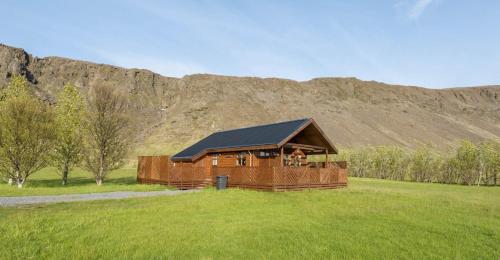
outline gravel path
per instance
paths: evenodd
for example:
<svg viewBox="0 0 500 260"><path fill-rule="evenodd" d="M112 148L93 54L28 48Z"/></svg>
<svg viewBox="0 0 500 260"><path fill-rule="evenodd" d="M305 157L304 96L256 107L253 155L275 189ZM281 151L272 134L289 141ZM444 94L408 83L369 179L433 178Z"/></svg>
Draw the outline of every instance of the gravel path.
<svg viewBox="0 0 500 260"><path fill-rule="evenodd" d="M126 192L128 191L120 192L92 193L86 194L77 194L55 195L33 196L5 197L0 197L0 206L13 206L27 204L41 204L50 203L65 202L80 201L101 200L120 199L141 197L164 196L171 196L180 194L196 192L200 190L165 190L163 191L135 192Z"/></svg>

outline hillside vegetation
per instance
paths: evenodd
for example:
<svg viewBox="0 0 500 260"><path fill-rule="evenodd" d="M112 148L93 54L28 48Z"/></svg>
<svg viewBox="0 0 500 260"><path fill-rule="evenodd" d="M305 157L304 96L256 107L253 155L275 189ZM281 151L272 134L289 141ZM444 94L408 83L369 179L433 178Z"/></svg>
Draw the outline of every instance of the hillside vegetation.
<svg viewBox="0 0 500 260"><path fill-rule="evenodd" d="M75 84L85 96L93 85L109 85L127 95L131 105L129 115L135 123L131 126L135 132L135 154L168 154L179 150L214 131L251 125L305 117L314 117L327 134L340 148L373 145L394 145L411 148L430 143L442 150L446 150L460 139L468 138L475 142L487 139L500 140L500 86L492 86L435 90L416 87L391 85L370 81L363 81L353 78L320 78L302 82L272 78L234 77L211 75L192 75L181 78L165 77L147 70L123 68L56 57L36 58L21 49L0 45L0 86L5 86L12 76L18 74L26 76L41 97L51 102L56 102L55 96L67 82Z"/></svg>
<svg viewBox="0 0 500 260"><path fill-rule="evenodd" d="M347 189L273 193L234 189L225 191L205 190L199 193L168 197L52 204L0 209L0 232L0 259L23 258L66 258L70 256L77 259L116 258L232 259L236 258L297 259L361 258L366 259L500 259L500 202L500 189L496 187L471 187L467 186L400 182L382 180L351 178Z"/></svg>

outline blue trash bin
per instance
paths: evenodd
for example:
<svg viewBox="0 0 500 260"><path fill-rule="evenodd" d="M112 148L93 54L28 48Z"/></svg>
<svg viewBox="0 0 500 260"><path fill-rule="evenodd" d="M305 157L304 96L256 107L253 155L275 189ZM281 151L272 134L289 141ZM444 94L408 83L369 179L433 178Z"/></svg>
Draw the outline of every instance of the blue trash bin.
<svg viewBox="0 0 500 260"><path fill-rule="evenodd" d="M226 189L227 187L228 180L228 176L216 176L216 189L218 190L222 189Z"/></svg>

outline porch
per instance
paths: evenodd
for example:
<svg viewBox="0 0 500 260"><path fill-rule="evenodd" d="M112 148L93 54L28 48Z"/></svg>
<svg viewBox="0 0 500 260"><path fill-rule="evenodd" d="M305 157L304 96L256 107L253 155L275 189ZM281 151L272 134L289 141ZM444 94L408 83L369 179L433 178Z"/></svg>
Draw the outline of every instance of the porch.
<svg viewBox="0 0 500 260"><path fill-rule="evenodd" d="M228 187L247 188L261 190L280 191L309 189L313 188L320 189L324 189L341 187L345 187L347 183L346 169L332 164L332 167L322 168L315 168L303 166L297 167L290 166L276 167L220 167L212 169L212 184L215 184L215 176L228 176Z"/></svg>
<svg viewBox="0 0 500 260"><path fill-rule="evenodd" d="M162 184L175 187L179 189L190 189L201 188L207 186L214 185L216 176L228 176L228 187L234 187L273 191L279 191L309 189L313 188L320 189L327 189L347 186L347 167L346 162L312 163L301 166L282 166L260 167L251 166L233 167L202 167L191 164L173 164L168 156L141 156L139 159L137 181L140 183L149 183Z"/></svg>

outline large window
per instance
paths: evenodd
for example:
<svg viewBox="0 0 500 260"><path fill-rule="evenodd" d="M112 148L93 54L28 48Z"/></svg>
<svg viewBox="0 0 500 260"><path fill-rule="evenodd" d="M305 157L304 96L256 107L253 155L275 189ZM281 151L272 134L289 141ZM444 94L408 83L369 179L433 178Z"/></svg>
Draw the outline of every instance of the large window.
<svg viewBox="0 0 500 260"><path fill-rule="evenodd" d="M237 165L240 166L246 166L246 154L243 152L242 152L238 154L237 159Z"/></svg>

